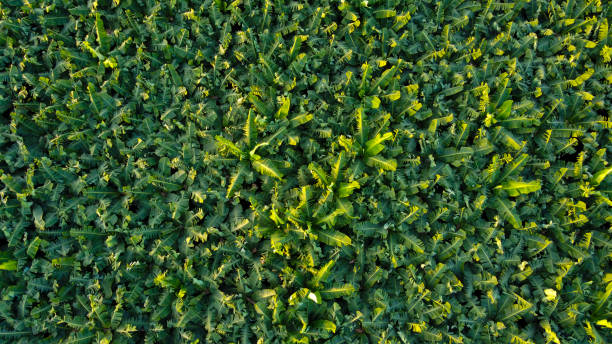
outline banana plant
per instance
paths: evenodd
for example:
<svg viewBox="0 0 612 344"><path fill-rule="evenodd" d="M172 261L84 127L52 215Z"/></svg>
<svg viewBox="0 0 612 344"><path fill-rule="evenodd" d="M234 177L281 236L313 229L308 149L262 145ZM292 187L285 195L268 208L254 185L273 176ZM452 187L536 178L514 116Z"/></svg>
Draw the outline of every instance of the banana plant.
<svg viewBox="0 0 612 344"><path fill-rule="evenodd" d="M289 306L284 315L286 320L297 322L301 325L300 330L295 333L296 336L308 335L313 336L327 336L331 333L336 333L336 324L331 320L323 319L329 316L323 311L330 308L327 301L345 296L349 296L355 292L355 287L349 283L333 287L325 288L324 285L331 273L336 261L333 257L322 267L315 272L308 284L310 286L301 288L289 296L288 302Z"/></svg>
<svg viewBox="0 0 612 344"><path fill-rule="evenodd" d="M313 176L317 182L317 185L323 189L323 194L319 202L322 204L330 201L336 205L338 210L337 214L344 214L350 217L352 213L352 205L346 198L352 194L356 190L360 188L360 184L357 180L352 180L352 175L348 180L344 180L343 176L342 169L346 163L346 156L344 152L340 152L328 175L319 164L315 162L311 162L308 167Z"/></svg>
<svg viewBox="0 0 612 344"><path fill-rule="evenodd" d="M350 283L328 287L324 286L329 278L336 261L336 257L333 257L322 267L313 272L307 287L301 287L289 296L284 311L278 315L277 321L281 322L285 325L294 329L291 338L321 337L326 338L331 334L336 332L336 323L330 317L328 310L330 310L330 301L338 298L352 295L356 290L354 286Z"/></svg>
<svg viewBox="0 0 612 344"><path fill-rule="evenodd" d="M348 152L352 153L368 166L378 168L387 171L395 171L397 167L397 162L394 158L388 159L379 154L386 148L383 142L394 139L393 132L388 132L381 134L381 132L389 120L390 115L386 115L381 126L376 130L367 126L363 107L358 107L354 114L356 121L357 129L353 138L348 138L344 136L339 136L339 144Z"/></svg>
<svg viewBox="0 0 612 344"><path fill-rule="evenodd" d="M296 329L290 336L294 340L308 340L307 336L322 337L328 337L330 332L335 334L336 330L336 326L334 322L326 319L320 319L326 317L326 311L328 308L322 302L322 298L320 292L311 290L308 288L301 288L290 296L288 301L289 307L285 310L283 318L283 323L293 324ZM312 321L310 319L319 319Z"/></svg>
<svg viewBox="0 0 612 344"><path fill-rule="evenodd" d="M233 155L239 159L237 170L232 176L229 183L226 195L227 198L232 197L235 192L241 188L244 178L249 171L255 171L261 174L280 180L283 178L283 174L272 160L267 158L263 158L256 152L261 148L270 145L285 132L286 128L281 128L275 133L263 141L259 141L258 138L255 120L250 109L244 127L244 139L236 143L229 140L220 135L215 136L218 146ZM284 162L284 166L290 166L290 163Z"/></svg>
<svg viewBox="0 0 612 344"><path fill-rule="evenodd" d="M329 211L330 205L325 201L328 197L323 195L316 203L312 202L313 196L312 188L308 186L304 186L301 190L300 197L300 202L297 207L288 209L287 215L287 219L295 225L301 228L305 228L309 232L314 234L314 239L329 245L340 246L351 245L351 238L339 231L334 230L338 216L345 214L350 211L349 207L346 203L338 202L334 210ZM311 203L315 203L314 207Z"/></svg>
<svg viewBox="0 0 612 344"><path fill-rule="evenodd" d="M339 231L333 229L336 222L336 218L345 212L344 208L339 207L329 212L327 204L315 202L312 187L305 186L300 189L300 201L297 206L284 209L273 207L268 211L258 213L259 220L255 228L259 235L270 238L273 251L279 254L289 256L291 248L300 249L296 244L298 240L317 240L325 244L335 246L343 246L352 244L351 238Z"/></svg>

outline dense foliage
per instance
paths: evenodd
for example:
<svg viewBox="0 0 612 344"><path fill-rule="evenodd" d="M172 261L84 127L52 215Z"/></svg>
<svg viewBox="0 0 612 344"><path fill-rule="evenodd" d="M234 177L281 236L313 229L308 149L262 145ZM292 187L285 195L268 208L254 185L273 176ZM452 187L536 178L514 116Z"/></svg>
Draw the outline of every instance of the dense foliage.
<svg viewBox="0 0 612 344"><path fill-rule="evenodd" d="M610 342L612 324L611 213L612 182L610 118L612 111L612 3L602 0L465 1L461 0L228 1L146 0L2 0L0 10L0 343L17 343L561 343Z"/></svg>

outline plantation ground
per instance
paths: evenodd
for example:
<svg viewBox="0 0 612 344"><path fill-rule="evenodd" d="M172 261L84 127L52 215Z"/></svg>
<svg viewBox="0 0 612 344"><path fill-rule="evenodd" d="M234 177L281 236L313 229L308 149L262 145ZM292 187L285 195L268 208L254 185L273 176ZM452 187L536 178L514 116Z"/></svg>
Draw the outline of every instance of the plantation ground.
<svg viewBox="0 0 612 344"><path fill-rule="evenodd" d="M541 1L385 0L356 1L148 0L5 0L0 7L0 343L514 343L612 343L611 194L611 140L612 78L611 3L598 0Z"/></svg>

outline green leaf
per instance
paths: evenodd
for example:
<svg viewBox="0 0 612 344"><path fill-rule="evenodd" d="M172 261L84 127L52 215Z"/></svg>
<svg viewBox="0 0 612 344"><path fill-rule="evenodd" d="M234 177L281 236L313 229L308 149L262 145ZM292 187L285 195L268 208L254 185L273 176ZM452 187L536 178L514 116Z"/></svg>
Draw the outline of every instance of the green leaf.
<svg viewBox="0 0 612 344"><path fill-rule="evenodd" d="M398 68L398 66L401 61L401 58L398 63L392 67L384 71L381 75L374 83L371 88L371 90L375 90L379 87L384 88L386 87L388 83L395 74Z"/></svg>
<svg viewBox="0 0 612 344"><path fill-rule="evenodd" d="M42 241L39 237L36 237L28 246L28 248L26 252L31 258L34 258L37 252Z"/></svg>
<svg viewBox="0 0 612 344"><path fill-rule="evenodd" d="M351 245L351 238L343 233L337 231L325 230L320 230L316 232L319 241L329 245L336 246L340 246Z"/></svg>
<svg viewBox="0 0 612 344"><path fill-rule="evenodd" d="M365 237L379 237L386 238L388 231L381 225L368 222L362 222L356 223L353 227L353 229L356 233Z"/></svg>
<svg viewBox="0 0 612 344"><path fill-rule="evenodd" d="M312 285L318 286L321 282L325 282L331 271L335 263L335 260L330 260L329 262L320 269L317 272L313 277L311 281Z"/></svg>
<svg viewBox="0 0 612 344"><path fill-rule="evenodd" d="M501 120L508 118L510 116L513 102L512 100L507 100L497 109L496 110L496 119Z"/></svg>
<svg viewBox="0 0 612 344"><path fill-rule="evenodd" d="M32 335L32 331L16 331L6 330L0 329L0 338L22 338L22 340L25 336L29 336Z"/></svg>
<svg viewBox="0 0 612 344"><path fill-rule="evenodd" d="M255 119L252 113L251 109L249 109L246 122L245 123L244 131L245 135L246 142L248 147L253 147L254 144L257 139L257 129L255 123Z"/></svg>
<svg viewBox="0 0 612 344"><path fill-rule="evenodd" d="M378 134L373 138L374 139L369 140L365 143L366 153L366 155L370 156L374 156L384 149L384 146L380 144L385 141L393 138L393 134L390 132L388 132L382 135Z"/></svg>
<svg viewBox="0 0 612 344"><path fill-rule="evenodd" d="M514 304L516 305L512 305L510 309L506 312L503 315L500 319L501 323L508 321L512 319L516 319L520 318L520 315L530 310L532 306L528 305L522 305Z"/></svg>
<svg viewBox="0 0 612 344"><path fill-rule="evenodd" d="M357 136L359 144L363 146L366 142L368 133L367 132L367 128L365 125L364 120L365 122L364 116L363 109L364 108L360 107L355 110L354 115L355 118L357 122Z"/></svg>
<svg viewBox="0 0 612 344"><path fill-rule="evenodd" d="M335 287L323 290L320 292L321 296L325 299L332 299L344 296L348 296L354 293L355 291L355 287L351 284L346 284L340 287Z"/></svg>
<svg viewBox="0 0 612 344"><path fill-rule="evenodd" d="M374 12L375 17L379 19L384 18L388 18L395 17L397 14L395 10L390 10L386 9L384 10L379 10Z"/></svg>
<svg viewBox="0 0 612 344"><path fill-rule="evenodd" d="M472 156L474 152L473 148L469 147L461 147L458 151L455 147L450 147L444 151L444 154L440 155L440 159L445 162L449 162L455 166L459 166L463 160Z"/></svg>
<svg viewBox="0 0 612 344"><path fill-rule="evenodd" d="M330 183L327 175L319 165L315 162L311 162L308 166L309 169L312 175L322 186L326 186Z"/></svg>
<svg viewBox="0 0 612 344"><path fill-rule="evenodd" d="M366 101L367 104L370 108L375 109L379 108L380 104L380 99L376 96L370 96L372 97L368 97Z"/></svg>
<svg viewBox="0 0 612 344"><path fill-rule="evenodd" d="M17 261L15 260L8 260L6 261L0 262L0 270L15 271L17 270Z"/></svg>
<svg viewBox="0 0 612 344"><path fill-rule="evenodd" d="M33 211L32 214L34 218L34 222L37 229L43 231L45 230L45 222L43 218L43 212L41 207L40 206L36 206Z"/></svg>
<svg viewBox="0 0 612 344"><path fill-rule="evenodd" d="M274 165L271 161L266 159L261 159L263 160L256 160L252 161L253 168L260 173L277 179L282 179L283 175Z"/></svg>
<svg viewBox="0 0 612 344"><path fill-rule="evenodd" d="M276 296L276 291L273 289L262 289L257 291L254 293L254 297L257 301L258 300L269 298L275 296Z"/></svg>
<svg viewBox="0 0 612 344"><path fill-rule="evenodd" d="M338 208L342 214L344 214L347 216L352 216L353 211L353 207L350 201L345 199L337 199L336 203Z"/></svg>
<svg viewBox="0 0 612 344"><path fill-rule="evenodd" d="M312 301L317 304L321 304L322 303L322 299L319 292L309 292L307 296L307 298L311 300Z"/></svg>
<svg viewBox="0 0 612 344"><path fill-rule="evenodd" d="M219 135L218 134L215 138L218 144L222 147L228 149L229 152L239 157L241 157L243 153L234 143L230 141Z"/></svg>
<svg viewBox="0 0 612 344"><path fill-rule="evenodd" d="M337 194L338 198L343 198L347 197L351 195L355 189L360 189L360 185L357 181L353 181L349 183L340 183L338 187Z"/></svg>
<svg viewBox="0 0 612 344"><path fill-rule="evenodd" d="M276 115L277 118L283 118L287 117L289 112L291 99L290 96L288 96L282 98L282 102L280 107ZM299 123L302 124L304 123Z"/></svg>
<svg viewBox="0 0 612 344"><path fill-rule="evenodd" d="M336 161L332 167L331 174L330 172L331 181L335 183L338 179L340 175L340 171L344 165L345 157L345 156L344 152L340 152L337 157Z"/></svg>
<svg viewBox="0 0 612 344"><path fill-rule="evenodd" d="M598 314L599 312L606 303L612 294L612 281L609 281L606 286L605 291L603 291L596 297L594 301L596 301L594 311L595 314Z"/></svg>
<svg viewBox="0 0 612 344"><path fill-rule="evenodd" d="M592 178L591 179L592 184L595 185L599 185L611 172L612 174L612 167L608 167L608 168L601 170L594 174Z"/></svg>
<svg viewBox="0 0 612 344"><path fill-rule="evenodd" d="M334 226L336 222L336 218L340 215L344 214L344 211L341 209L336 209L327 215L318 219L317 218L316 224L321 224L325 223L331 226Z"/></svg>
<svg viewBox="0 0 612 344"><path fill-rule="evenodd" d="M299 115L298 115L290 119L291 126L295 128L296 127L300 125L304 124L312 120L315 117L310 113L304 113Z"/></svg>
<svg viewBox="0 0 612 344"><path fill-rule="evenodd" d="M413 235L408 234L400 233L405 245L410 249L416 252L417 253L421 254L425 252L425 248L422 241Z"/></svg>
<svg viewBox="0 0 612 344"><path fill-rule="evenodd" d="M527 182L519 181L512 181L512 180L504 183L494 188L499 189L505 191L509 196L514 197L519 196L522 194L527 194L538 191L541 187L540 180L535 180Z"/></svg>
<svg viewBox="0 0 612 344"><path fill-rule="evenodd" d="M369 157L366 159L366 163L368 166L372 166L385 170L391 171L395 171L397 167L397 161L394 159L385 159L379 156L372 156L374 157Z"/></svg>
<svg viewBox="0 0 612 344"><path fill-rule="evenodd" d="M502 218L509 222L515 229L521 228L522 222L513 207L508 200L503 199L499 198L494 198L494 203L497 207L498 212L501 214Z"/></svg>
<svg viewBox="0 0 612 344"><path fill-rule="evenodd" d="M271 111L268 105L261 101L258 97L253 94L249 94L248 96L248 100L252 103L255 108L262 116L266 117L270 115Z"/></svg>
<svg viewBox="0 0 612 344"><path fill-rule="evenodd" d="M365 280L364 282L367 287L370 288L375 284L382 278L384 274L384 270L382 269L378 266L375 267L375 268L369 275L365 276Z"/></svg>
<svg viewBox="0 0 612 344"><path fill-rule="evenodd" d="M313 322L311 327L314 329L319 330L323 330L327 332L330 332L335 333L336 331L336 325L332 322L328 320L318 320L314 322Z"/></svg>
<svg viewBox="0 0 612 344"><path fill-rule="evenodd" d="M536 127L540 125L540 121L539 120L535 118L531 118L523 116L518 116L520 117L514 117L500 121L501 125L507 128L513 129L525 127L527 128L530 127Z"/></svg>
<svg viewBox="0 0 612 344"><path fill-rule="evenodd" d="M503 182L508 177L512 175L521 171L529 160L529 155L527 154L522 154L522 155L515 159L505 168L500 176L500 177L496 179Z"/></svg>
<svg viewBox="0 0 612 344"><path fill-rule="evenodd" d="M246 173L247 172L245 166L241 164L239 168L231 178L227 189L226 198L230 199L242 184L243 178L243 177Z"/></svg>
<svg viewBox="0 0 612 344"><path fill-rule="evenodd" d="M95 24L98 43L99 43L101 50L102 53L106 53L109 51L110 47L110 39L108 36L104 27L103 22L98 11L95 14Z"/></svg>
<svg viewBox="0 0 612 344"><path fill-rule="evenodd" d="M289 60L290 62L293 61L300 49L302 41L306 39L307 36L297 35L295 35L294 38L292 46L289 52L290 57Z"/></svg>
<svg viewBox="0 0 612 344"><path fill-rule="evenodd" d="M511 305L501 312L499 319L502 322L519 319L522 314L532 309L533 305L529 302L518 295L514 294L517 303Z"/></svg>

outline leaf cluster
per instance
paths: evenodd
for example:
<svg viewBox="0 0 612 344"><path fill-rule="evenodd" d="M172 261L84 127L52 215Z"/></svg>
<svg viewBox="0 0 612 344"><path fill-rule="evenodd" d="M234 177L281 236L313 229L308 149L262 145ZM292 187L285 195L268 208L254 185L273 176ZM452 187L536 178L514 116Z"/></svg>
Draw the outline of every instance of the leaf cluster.
<svg viewBox="0 0 612 344"><path fill-rule="evenodd" d="M600 0L541 1L321 0L309 2L274 0L97 0L6 0L0 6L0 343L423 343L607 343L612 341L611 165L612 53L609 25L612 5Z"/></svg>

